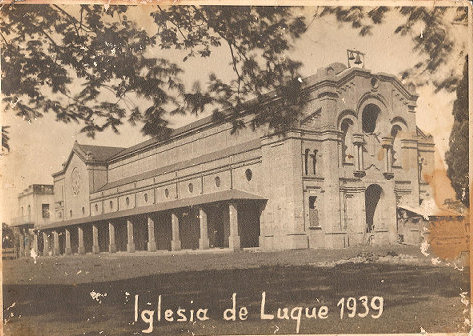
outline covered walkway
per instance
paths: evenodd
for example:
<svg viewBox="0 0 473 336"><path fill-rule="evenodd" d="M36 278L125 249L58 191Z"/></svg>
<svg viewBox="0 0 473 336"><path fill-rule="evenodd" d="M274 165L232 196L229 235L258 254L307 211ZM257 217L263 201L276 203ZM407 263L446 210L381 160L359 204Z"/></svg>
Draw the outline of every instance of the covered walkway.
<svg viewBox="0 0 473 336"><path fill-rule="evenodd" d="M216 248L233 250L258 246L260 231L260 216L262 207L266 200L259 196L236 190L229 190L221 192L196 196L137 208L53 223L36 230L34 247L43 255L64 255L106 252L113 253L120 251L131 253L138 251L158 251L203 250Z"/></svg>

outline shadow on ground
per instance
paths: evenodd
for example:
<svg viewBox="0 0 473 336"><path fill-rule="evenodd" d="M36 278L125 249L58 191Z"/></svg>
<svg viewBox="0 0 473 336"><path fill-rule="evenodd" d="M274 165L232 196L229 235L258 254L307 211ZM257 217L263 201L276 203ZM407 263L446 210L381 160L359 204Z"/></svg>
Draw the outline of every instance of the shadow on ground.
<svg viewBox="0 0 473 336"><path fill-rule="evenodd" d="M460 301L460 293L469 290L468 271L461 272L444 267L373 263L347 263L331 267L299 266L265 266L258 268L182 272L170 274L158 274L109 282L89 283L74 285L4 285L4 308L10 307L4 314L6 335L19 335L28 332L28 336L45 335L138 335L148 326L141 321L134 323L134 295L139 294L139 309L157 310L158 295L162 295L162 310L184 308L188 315L191 309L208 308L209 320L204 322L155 322L153 335L188 334L257 334L294 333L296 323L292 320L261 321L260 316L261 293L265 290L267 297L266 312L276 313L278 307L319 307L326 304L329 308L329 317L325 319L301 319L301 333L403 333L420 332L420 327L430 332L452 332L462 330L464 318L463 311L465 307ZM342 297L359 297L364 295L384 297L384 312L378 320L371 317L340 318L337 303ZM237 306L247 306L249 314L248 320L240 322L225 322L222 317L223 311L231 306L231 293L237 293ZM106 294L94 300L90 292Z"/></svg>

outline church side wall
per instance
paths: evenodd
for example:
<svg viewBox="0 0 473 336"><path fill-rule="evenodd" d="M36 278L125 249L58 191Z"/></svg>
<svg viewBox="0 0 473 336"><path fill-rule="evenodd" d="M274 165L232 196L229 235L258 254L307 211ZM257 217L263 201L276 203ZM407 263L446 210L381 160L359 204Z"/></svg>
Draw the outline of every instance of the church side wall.
<svg viewBox="0 0 473 336"><path fill-rule="evenodd" d="M112 182L135 175L139 172L145 172L172 164L196 158L206 154L225 149L257 138L261 135L261 131L254 131L249 127L239 130L237 134L231 134L231 126L228 122L224 124L211 127L190 135L176 138L172 142L158 146L119 160L110 163L108 171L108 183Z"/></svg>

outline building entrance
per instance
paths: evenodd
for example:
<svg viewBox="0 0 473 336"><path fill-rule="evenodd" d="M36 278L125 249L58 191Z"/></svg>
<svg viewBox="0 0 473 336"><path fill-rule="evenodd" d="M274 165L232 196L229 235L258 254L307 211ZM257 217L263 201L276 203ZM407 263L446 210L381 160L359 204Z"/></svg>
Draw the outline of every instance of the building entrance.
<svg viewBox="0 0 473 336"><path fill-rule="evenodd" d="M365 194L366 219L366 228L365 233L372 233L377 225L377 221L379 217L379 204L383 194L382 188L377 184L372 184L366 189Z"/></svg>

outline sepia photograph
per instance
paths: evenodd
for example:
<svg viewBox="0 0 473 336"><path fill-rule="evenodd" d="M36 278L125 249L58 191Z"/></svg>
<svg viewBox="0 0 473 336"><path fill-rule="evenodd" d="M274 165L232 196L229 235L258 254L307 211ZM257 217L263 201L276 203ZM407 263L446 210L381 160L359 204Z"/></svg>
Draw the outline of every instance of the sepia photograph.
<svg viewBox="0 0 473 336"><path fill-rule="evenodd" d="M2 241L2 284L3 334L7 336L81 336L183 335L468 334L471 329L469 190L469 52L472 46L471 5L468 1L408 2L322 2L313 0L296 3L275 2L207 3L201 1L175 2L67 2L3 1L0 6L0 96L2 145L0 158Z"/></svg>

